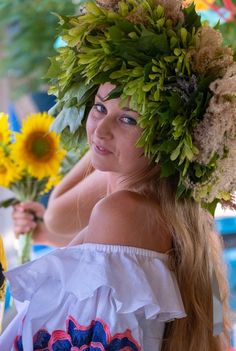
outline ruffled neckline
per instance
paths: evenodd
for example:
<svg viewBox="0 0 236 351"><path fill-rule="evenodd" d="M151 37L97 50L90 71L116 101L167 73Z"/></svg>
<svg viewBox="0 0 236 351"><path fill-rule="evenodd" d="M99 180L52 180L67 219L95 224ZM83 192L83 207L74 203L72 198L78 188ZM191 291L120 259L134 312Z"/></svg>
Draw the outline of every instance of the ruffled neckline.
<svg viewBox="0 0 236 351"><path fill-rule="evenodd" d="M89 243L84 243L79 245L69 246L65 248L60 248L62 249L66 249L74 251L79 250L85 250L102 252L107 253L122 253L130 255L139 255L152 258L158 258L164 261L168 259L168 253L163 253L148 249L141 248L137 247L129 246L115 244L111 244Z"/></svg>
<svg viewBox="0 0 236 351"><path fill-rule="evenodd" d="M91 243L84 244L57 249L34 261L25 264L5 273L10 283L10 289L13 297L20 301L34 300L34 306L41 305L42 297L46 297L51 301L47 305L54 304L54 299L58 306L63 305L66 296L73 296L75 300L80 302L95 298L97 293L102 294L109 290L117 313L135 313L142 310L147 320L156 318L160 321L166 321L185 316L184 308L175 275L168 268L167 260L169 255L146 249L129 246Z"/></svg>

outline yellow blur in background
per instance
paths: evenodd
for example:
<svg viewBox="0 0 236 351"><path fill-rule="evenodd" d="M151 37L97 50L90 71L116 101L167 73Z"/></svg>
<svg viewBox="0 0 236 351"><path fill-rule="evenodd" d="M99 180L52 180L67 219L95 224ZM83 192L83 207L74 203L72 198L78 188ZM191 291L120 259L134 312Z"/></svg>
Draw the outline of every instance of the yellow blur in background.
<svg viewBox="0 0 236 351"><path fill-rule="evenodd" d="M7 271L7 261L4 247L2 237L0 234L0 333L2 330L2 324L4 312L5 299L6 285L6 281L2 271Z"/></svg>

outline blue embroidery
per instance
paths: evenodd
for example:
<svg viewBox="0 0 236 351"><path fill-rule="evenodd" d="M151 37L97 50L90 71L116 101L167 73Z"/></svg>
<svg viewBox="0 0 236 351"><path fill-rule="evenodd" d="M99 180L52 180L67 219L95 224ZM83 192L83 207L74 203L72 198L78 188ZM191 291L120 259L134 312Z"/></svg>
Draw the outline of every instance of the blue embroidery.
<svg viewBox="0 0 236 351"><path fill-rule="evenodd" d="M50 335L46 330L39 330L34 337L33 349L34 351L38 350L42 351L50 351L47 349L48 343L49 341L51 336Z"/></svg>
<svg viewBox="0 0 236 351"><path fill-rule="evenodd" d="M14 345L16 351L23 351L22 339L21 335L19 338L18 336L15 340Z"/></svg>
<svg viewBox="0 0 236 351"><path fill-rule="evenodd" d="M83 346L84 345L88 345L91 341L95 342L99 342L103 345L105 346L106 342L106 335L104 329L102 325L99 321L97 321L87 330L79 330L74 322L70 319L68 323L68 333L71 337L73 345L79 347Z"/></svg>
<svg viewBox="0 0 236 351"><path fill-rule="evenodd" d="M115 334L112 338L108 325L103 320L99 319L94 320L87 326L80 325L73 317L69 316L67 320L67 331L59 330L55 330L50 334L45 330L41 329L34 335L33 342L33 351L49 351L49 349L53 351L70 351L74 347L79 349L83 347L83 351L119 351L125 349L128 351L141 351L141 347L133 337L130 330L126 330L125 332ZM23 351L22 340L21 336L18 336L15 341L15 351Z"/></svg>
<svg viewBox="0 0 236 351"><path fill-rule="evenodd" d="M52 349L54 351L70 351L73 345L71 345L71 342L67 340L59 340L54 343L53 342Z"/></svg>

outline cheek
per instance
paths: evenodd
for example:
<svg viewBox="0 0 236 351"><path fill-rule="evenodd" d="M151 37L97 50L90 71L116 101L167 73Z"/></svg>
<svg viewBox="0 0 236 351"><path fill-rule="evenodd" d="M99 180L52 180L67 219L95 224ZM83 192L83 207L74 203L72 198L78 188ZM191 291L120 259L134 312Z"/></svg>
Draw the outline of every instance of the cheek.
<svg viewBox="0 0 236 351"><path fill-rule="evenodd" d="M87 138L90 143L90 141L91 137L95 129L95 124L92 119L90 115L89 114L86 124L86 128Z"/></svg>
<svg viewBox="0 0 236 351"><path fill-rule="evenodd" d="M144 155L144 149L140 147L137 147L136 145L142 134L142 130L140 129L138 129L134 135L132 137L132 145L130 145L129 152L130 157L133 158L134 162L138 165L142 165L147 164L150 162L147 156ZM127 152L126 155L127 157Z"/></svg>
<svg viewBox="0 0 236 351"><path fill-rule="evenodd" d="M144 152L142 148L136 146L136 144L140 137L141 133L135 132L137 133L132 133L132 135L126 135L126 138L123 138L121 142L120 143L122 150L123 154L123 158L124 157L127 159L139 162L140 158L142 158L142 156Z"/></svg>

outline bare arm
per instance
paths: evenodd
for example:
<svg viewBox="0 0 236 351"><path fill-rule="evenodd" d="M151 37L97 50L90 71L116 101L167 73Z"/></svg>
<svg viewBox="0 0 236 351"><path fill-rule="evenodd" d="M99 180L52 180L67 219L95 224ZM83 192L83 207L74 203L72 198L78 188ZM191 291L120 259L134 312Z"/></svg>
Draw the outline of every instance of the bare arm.
<svg viewBox="0 0 236 351"><path fill-rule="evenodd" d="M63 236L67 235L72 237L85 227L88 223L92 210L96 203L103 197L106 192L107 185L106 174L92 169L90 165L90 153L88 152L73 168L65 177L59 185L55 188L50 197L49 204L44 216L45 223L48 230L52 233Z"/></svg>
<svg viewBox="0 0 236 351"><path fill-rule="evenodd" d="M35 229L33 239L34 243L38 243L46 245L59 247L68 245L69 242L73 239L73 235L60 235L50 232L47 228L43 222L42 223L38 223Z"/></svg>

